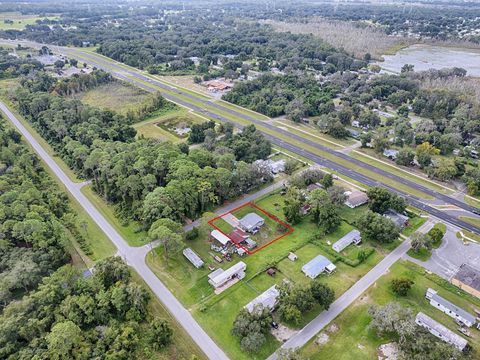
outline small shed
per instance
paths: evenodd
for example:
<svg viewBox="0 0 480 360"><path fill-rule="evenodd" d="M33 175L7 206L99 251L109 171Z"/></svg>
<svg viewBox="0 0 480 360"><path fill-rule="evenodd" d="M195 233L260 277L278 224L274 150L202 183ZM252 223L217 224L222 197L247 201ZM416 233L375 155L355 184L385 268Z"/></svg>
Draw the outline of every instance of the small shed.
<svg viewBox="0 0 480 360"><path fill-rule="evenodd" d="M288 255L288 259L292 261L296 261L298 258L298 257L295 253L291 252Z"/></svg>
<svg viewBox="0 0 480 360"><path fill-rule="evenodd" d="M276 273L276 269L272 268L270 268L265 272L270 276L274 276Z"/></svg>
<svg viewBox="0 0 480 360"><path fill-rule="evenodd" d="M204 266L204 263L202 259L190 248L186 248L183 250L183 254L197 269Z"/></svg>
<svg viewBox="0 0 480 360"><path fill-rule="evenodd" d="M221 244L223 245L227 245L230 241L230 238L218 230L216 229L212 231L210 235L212 239L216 240L217 241Z"/></svg>

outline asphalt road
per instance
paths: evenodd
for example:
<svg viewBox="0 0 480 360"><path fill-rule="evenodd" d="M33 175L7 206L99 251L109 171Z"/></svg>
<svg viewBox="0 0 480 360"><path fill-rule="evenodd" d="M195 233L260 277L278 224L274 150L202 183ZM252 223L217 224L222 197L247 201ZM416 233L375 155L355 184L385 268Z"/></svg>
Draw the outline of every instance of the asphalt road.
<svg viewBox="0 0 480 360"><path fill-rule="evenodd" d="M156 91L155 87L182 95L196 102L200 102L236 116L257 125L266 127L272 130L341 158L354 164L418 190L446 203L455 205L471 213L475 208L457 199L437 192L411 181L397 176L367 164L342 153L331 149L262 121L253 118L205 99L187 93L146 76L137 71L131 71L121 67L114 62L94 54L87 54L71 48L60 48L63 53L80 61L85 62L111 73L116 77L133 84L147 91ZM421 199L383 183L379 179L374 179L302 148L272 135L263 133L266 138L276 145L306 158L316 163L369 186L381 186L403 197L412 205L427 212L444 221L463 228L467 230L480 235L480 229L475 226L430 206ZM242 128L243 126L213 112L196 105L176 96L166 93L161 93L165 98L171 101L223 122L233 123L237 128Z"/></svg>
<svg viewBox="0 0 480 360"><path fill-rule="evenodd" d="M349 306L365 291L372 285L397 261L406 254L410 247L410 240L405 240L394 250L343 294L330 306L329 310L322 312L302 329L281 346L284 349L294 349L303 347L307 343L339 315ZM433 227L434 223L429 220L418 229L418 232L426 233ZM266 359L269 360L274 360L278 359L278 350Z"/></svg>
<svg viewBox="0 0 480 360"><path fill-rule="evenodd" d="M130 247L117 231L110 224L81 191L81 185L71 181L51 156L47 153L30 133L4 104L0 101L0 109L8 118L24 137L31 145L40 157L51 169L77 201L104 232L116 247L120 256L139 274L176 320L192 338L209 359L227 360L228 358L223 351L208 335L199 325L192 316L182 305L150 269L145 262L146 249L142 248Z"/></svg>

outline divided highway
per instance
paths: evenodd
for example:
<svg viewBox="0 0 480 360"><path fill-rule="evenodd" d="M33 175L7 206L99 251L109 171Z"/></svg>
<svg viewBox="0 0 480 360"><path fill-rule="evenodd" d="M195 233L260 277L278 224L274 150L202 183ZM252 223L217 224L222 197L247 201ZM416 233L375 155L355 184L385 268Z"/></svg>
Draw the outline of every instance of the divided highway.
<svg viewBox="0 0 480 360"><path fill-rule="evenodd" d="M260 120L255 119L249 116L203 98L184 91L147 76L136 70L130 70L126 67L120 66L114 61L93 53L88 53L71 48L59 48L63 53L73 58L109 72L116 77L148 91L160 91L166 99L196 111L219 121L228 122L241 129L243 125L198 105L195 103L200 103L252 123L259 129L266 128L281 135L306 144L373 172L381 176L386 177L420 191L446 203L454 205L469 212L473 212L476 208L456 199L438 192L409 180L405 179L336 151ZM444 221L480 235L480 229L472 224L468 223L426 204L422 199L397 189L384 183L380 180L369 177L335 162L308 151L281 138L262 131L265 137L275 145L302 156L317 164L333 170L345 176L360 182L368 186L381 186L403 197L412 205ZM189 98L192 102L184 100ZM174 93L182 96L172 95Z"/></svg>

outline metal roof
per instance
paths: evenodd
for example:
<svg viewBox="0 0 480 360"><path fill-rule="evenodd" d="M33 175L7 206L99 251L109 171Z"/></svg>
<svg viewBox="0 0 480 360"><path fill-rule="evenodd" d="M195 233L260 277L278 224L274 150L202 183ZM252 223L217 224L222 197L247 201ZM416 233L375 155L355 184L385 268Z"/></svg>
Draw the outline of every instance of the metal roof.
<svg viewBox="0 0 480 360"><path fill-rule="evenodd" d="M302 271L308 276L312 278L316 277L324 271L332 262L328 259L321 255L317 256L302 267Z"/></svg>
<svg viewBox="0 0 480 360"><path fill-rule="evenodd" d="M220 286L221 285L227 281L234 275L239 273L243 273L246 269L246 264L241 261L226 270L219 272L221 271L218 271L223 269L218 269L212 273L208 276L212 285L216 286Z"/></svg>
<svg viewBox="0 0 480 360"><path fill-rule="evenodd" d="M335 251L339 252L341 251L354 242L354 240L359 239L360 239L360 233L358 230L354 229L348 233L332 245L332 247Z"/></svg>
<svg viewBox="0 0 480 360"><path fill-rule="evenodd" d="M436 291L432 291L434 292L431 292L431 299L459 316L460 317L468 321L473 324L476 322L476 318L472 315L466 311L445 299L437 294ZM427 291L430 290L429 288Z"/></svg>
<svg viewBox="0 0 480 360"><path fill-rule="evenodd" d="M263 223L264 219L256 213L253 212L246 215L239 221L242 227L246 229L252 229L256 227L259 223Z"/></svg>
<svg viewBox="0 0 480 360"><path fill-rule="evenodd" d="M256 306L260 306L263 308L273 309L275 307L279 293L279 292L275 285L274 285L268 289L250 302L244 307L251 313L254 310Z"/></svg>
<svg viewBox="0 0 480 360"><path fill-rule="evenodd" d="M420 311L416 316L415 322L419 325L426 327L429 331L431 333L438 338L439 338L450 344L454 345L457 349L462 350L468 345L468 342L462 337L456 334L441 324L436 321Z"/></svg>
<svg viewBox="0 0 480 360"><path fill-rule="evenodd" d="M218 230L217 231L216 229L211 232L211 236L221 243L222 245L226 245L230 240L230 238Z"/></svg>
<svg viewBox="0 0 480 360"><path fill-rule="evenodd" d="M199 268L203 266L204 264L203 260L190 248L187 248L183 250L183 255L197 268Z"/></svg>

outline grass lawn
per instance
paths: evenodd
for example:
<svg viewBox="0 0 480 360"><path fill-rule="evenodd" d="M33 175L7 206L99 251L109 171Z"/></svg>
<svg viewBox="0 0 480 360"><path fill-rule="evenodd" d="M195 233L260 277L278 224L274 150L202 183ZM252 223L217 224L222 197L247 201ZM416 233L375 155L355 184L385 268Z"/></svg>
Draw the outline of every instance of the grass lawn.
<svg viewBox="0 0 480 360"><path fill-rule="evenodd" d="M46 19L53 20L60 19L56 16L43 17L35 15L24 15L19 12L6 12L4 13L0 13L0 30L8 30L12 29L17 30L23 30L28 25L34 25L37 20L41 20ZM6 23L6 21L10 20L14 23Z"/></svg>
<svg viewBox="0 0 480 360"><path fill-rule="evenodd" d="M418 216L414 216L409 218L408 222L408 226L403 229L402 234L408 237L409 236L411 235L427 221L427 218L422 217Z"/></svg>
<svg viewBox="0 0 480 360"><path fill-rule="evenodd" d="M480 242L480 236L471 232L470 232L466 230L462 230L463 235L475 241ZM462 236L460 232L457 232L456 237L462 240L464 240L464 237ZM468 241L468 239L465 239L466 240Z"/></svg>
<svg viewBox="0 0 480 360"><path fill-rule="evenodd" d="M322 254L333 260L335 259L321 248L327 245L327 241L332 243L351 230L352 226L344 221L336 232L316 240L323 246L310 242L312 234L318 231L317 226L307 218L294 226L294 232L253 254L241 258L234 256L233 261L219 264L213 260L214 253L210 248L208 234L212 228L208 226L201 226L199 236L194 240L187 241L186 245L194 250L205 262L207 266L202 269L196 269L184 258L181 252L166 260L160 247L147 255L147 264L175 295L192 313L197 320L223 349L234 359L248 359L252 357L242 352L237 339L230 335L232 324L237 314L243 306L271 286L289 278L294 283L306 284L311 281L301 273L301 267L318 254ZM337 271L331 275L321 275L319 279L334 288L337 298L382 259L382 254L376 250L365 262L356 267L351 267L337 260ZM218 295L214 294L213 289L208 283L207 275L209 274L208 265L226 268L241 260L247 264L246 278ZM283 221L282 204L284 199L276 192L256 200L256 205ZM273 352L280 344L269 335L266 344L255 358L261 359ZM304 315L301 327L316 316L321 309L315 308ZM350 247L342 255L355 260L360 248ZM278 273L273 277L266 275L265 270L272 264L277 264ZM298 255L298 261L292 262L285 258L291 250ZM367 249L371 244L363 244L359 247ZM245 209L246 214L251 209Z"/></svg>
<svg viewBox="0 0 480 360"><path fill-rule="evenodd" d="M475 207L480 208L480 200L478 199L467 196L465 196L464 199L466 203L470 205Z"/></svg>
<svg viewBox="0 0 480 360"><path fill-rule="evenodd" d="M145 231L141 230L141 225L131 220L128 224L121 224L120 220L115 215L114 208L110 205L96 193L92 189L90 184L81 189L82 192L95 206L109 222L120 234L127 242L131 246L141 246L146 244L145 240L147 235Z"/></svg>
<svg viewBox="0 0 480 360"><path fill-rule="evenodd" d="M459 218L464 221L473 225L480 228L480 219L478 218L469 217L465 216L460 216Z"/></svg>
<svg viewBox="0 0 480 360"><path fill-rule="evenodd" d="M145 120L135 124L133 126L137 131L137 137L153 138L165 141L170 141L175 143L184 142L188 138L188 134L182 137L175 133L174 128L177 127L191 127L192 124L198 124L207 121L188 111L187 109L178 107L157 116L153 116Z"/></svg>
<svg viewBox="0 0 480 360"><path fill-rule="evenodd" d="M121 81L115 81L94 88L78 94L76 97L86 104L91 106L110 110L124 115L129 111L135 111L138 107L140 105L148 99L150 95L149 93L139 88Z"/></svg>
<svg viewBox="0 0 480 360"><path fill-rule="evenodd" d="M426 261L430 258L432 254L431 251L425 248L423 248L416 252L412 249L408 250L407 254L413 258L417 259L421 261Z"/></svg>
<svg viewBox="0 0 480 360"><path fill-rule="evenodd" d="M258 120L263 120L267 121L272 119L267 116L262 114L246 108L237 105L224 100L217 100L216 102L224 107L235 111L240 113Z"/></svg>
<svg viewBox="0 0 480 360"><path fill-rule="evenodd" d="M302 353L311 360L369 360L377 358L378 345L396 340L387 336L382 338L378 337L375 332L368 328L371 318L368 314L368 307L373 304L384 305L392 301L398 302L403 306L410 307L415 315L419 310L425 313L460 335L456 330L458 327L452 318L431 306L424 296L426 291L430 287L438 291L440 295L473 314L475 308L480 307L480 300L474 298L435 275L429 275L420 267L405 261L400 261L393 265L388 273L383 276L333 322L339 329L335 332L326 332L330 338L325 345L316 345L313 339L302 349ZM399 277L412 279L414 284L410 293L405 297L400 297L393 293L390 288L391 280ZM480 349L480 332L471 329L472 337L468 339L474 350L473 358L478 358Z"/></svg>

